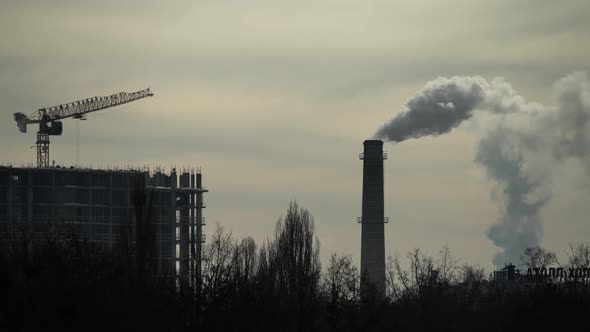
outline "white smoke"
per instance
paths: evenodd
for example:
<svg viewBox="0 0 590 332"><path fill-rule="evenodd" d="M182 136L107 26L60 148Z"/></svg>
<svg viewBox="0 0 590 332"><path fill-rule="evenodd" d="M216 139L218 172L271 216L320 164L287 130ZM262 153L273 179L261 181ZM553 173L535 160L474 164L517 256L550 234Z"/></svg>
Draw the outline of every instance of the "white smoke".
<svg viewBox="0 0 590 332"><path fill-rule="evenodd" d="M578 72L566 76L554 85L554 106L546 106L528 102L514 90L510 84L501 78L489 82L480 77L459 76L448 78L439 78L430 82L406 103L404 111L382 126L375 134L376 138L397 142L429 135L437 136L448 132L481 111L496 114L489 129L483 135L478 145L475 161L486 169L488 176L498 184L491 196L499 205L498 221L488 229L487 235L495 245L503 249L493 260L497 266L509 261L516 262L525 248L541 244L543 229L539 211L551 197L551 181L556 168L563 160L574 158L581 162L590 176L590 87L586 73Z"/></svg>

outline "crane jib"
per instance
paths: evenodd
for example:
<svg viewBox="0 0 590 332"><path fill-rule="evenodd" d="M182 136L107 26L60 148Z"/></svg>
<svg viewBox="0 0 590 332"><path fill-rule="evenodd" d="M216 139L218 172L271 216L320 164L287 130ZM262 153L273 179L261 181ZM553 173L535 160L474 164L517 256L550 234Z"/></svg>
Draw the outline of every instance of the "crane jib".
<svg viewBox="0 0 590 332"><path fill-rule="evenodd" d="M108 96L102 97L94 97L78 101L60 105L47 108L40 109L39 113L45 112L50 118L56 120L71 117L80 117L84 114L124 104L144 98L153 96L153 94L149 88L132 93L122 92Z"/></svg>
<svg viewBox="0 0 590 332"><path fill-rule="evenodd" d="M147 89L129 93L124 92L117 93L109 96L99 97L94 97L69 103L40 109L28 117L22 113L14 113L14 118L20 131L26 133L28 124L39 124L39 129L36 142L37 150L37 167L42 168L49 167L49 135L61 135L63 130L62 122L57 120L71 117L79 119L84 119L84 115L88 113L101 110L135 101L144 98L154 96L149 87Z"/></svg>

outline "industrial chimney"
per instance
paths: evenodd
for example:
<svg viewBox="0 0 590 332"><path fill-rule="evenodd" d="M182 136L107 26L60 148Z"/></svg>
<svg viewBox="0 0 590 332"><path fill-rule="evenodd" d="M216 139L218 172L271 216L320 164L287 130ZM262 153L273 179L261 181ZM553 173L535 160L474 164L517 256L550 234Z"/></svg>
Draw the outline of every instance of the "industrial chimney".
<svg viewBox="0 0 590 332"><path fill-rule="evenodd" d="M360 158L363 162L362 217L358 218L358 222L362 223L361 244L361 296L365 299L375 298L376 299L381 299L385 297L385 256L384 233L384 224L386 221L384 217L384 177L383 160L387 158L387 154L383 152L383 142L380 140L364 140L364 153L360 154Z"/></svg>

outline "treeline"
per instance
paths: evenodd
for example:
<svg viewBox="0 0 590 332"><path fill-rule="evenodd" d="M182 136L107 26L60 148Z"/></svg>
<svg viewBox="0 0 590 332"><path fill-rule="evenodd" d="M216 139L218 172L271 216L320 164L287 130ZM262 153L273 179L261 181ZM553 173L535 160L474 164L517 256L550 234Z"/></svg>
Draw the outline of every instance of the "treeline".
<svg viewBox="0 0 590 332"><path fill-rule="evenodd" d="M322 268L319 257L320 245L315 233L313 215L292 201L285 216L278 220L273 236L259 245L250 237L238 239L219 224L203 249L202 278L196 288L178 287L166 276L152 277L145 263L139 263L133 246L123 245L108 251L75 238L75 234L48 234L47 244L42 247L30 247L26 241L2 244L0 259L1 304L0 309L0 331L59 331L76 329L86 331L126 330L139 331L328 331L493 331L562 329L586 323L585 315L590 307L589 283L587 279L517 278L513 280L494 281L481 267L460 263L445 246L433 257L416 248L405 256L391 255L387 260L387 296L383 299L360 297L360 273L350 255L334 253ZM529 248L523 254L521 263L528 268L541 270L553 267L570 268L590 268L590 244L570 245L567 262L560 264L553 253L542 248Z"/></svg>

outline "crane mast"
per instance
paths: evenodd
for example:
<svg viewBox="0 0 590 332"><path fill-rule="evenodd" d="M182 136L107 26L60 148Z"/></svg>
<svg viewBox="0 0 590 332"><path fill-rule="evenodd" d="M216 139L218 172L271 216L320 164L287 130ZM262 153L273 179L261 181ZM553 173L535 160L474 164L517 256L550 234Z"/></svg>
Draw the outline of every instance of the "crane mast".
<svg viewBox="0 0 590 332"><path fill-rule="evenodd" d="M121 92L108 96L98 97L94 97L46 108L42 108L27 116L22 113L14 113L14 118L21 133L27 133L27 124L38 124L39 128L37 135L36 145L37 149L37 167L42 168L49 167L49 136L54 135L61 135L63 131L63 126L60 120L67 118L84 119L86 114L132 102L144 98L153 96L153 93L148 88L135 92Z"/></svg>

